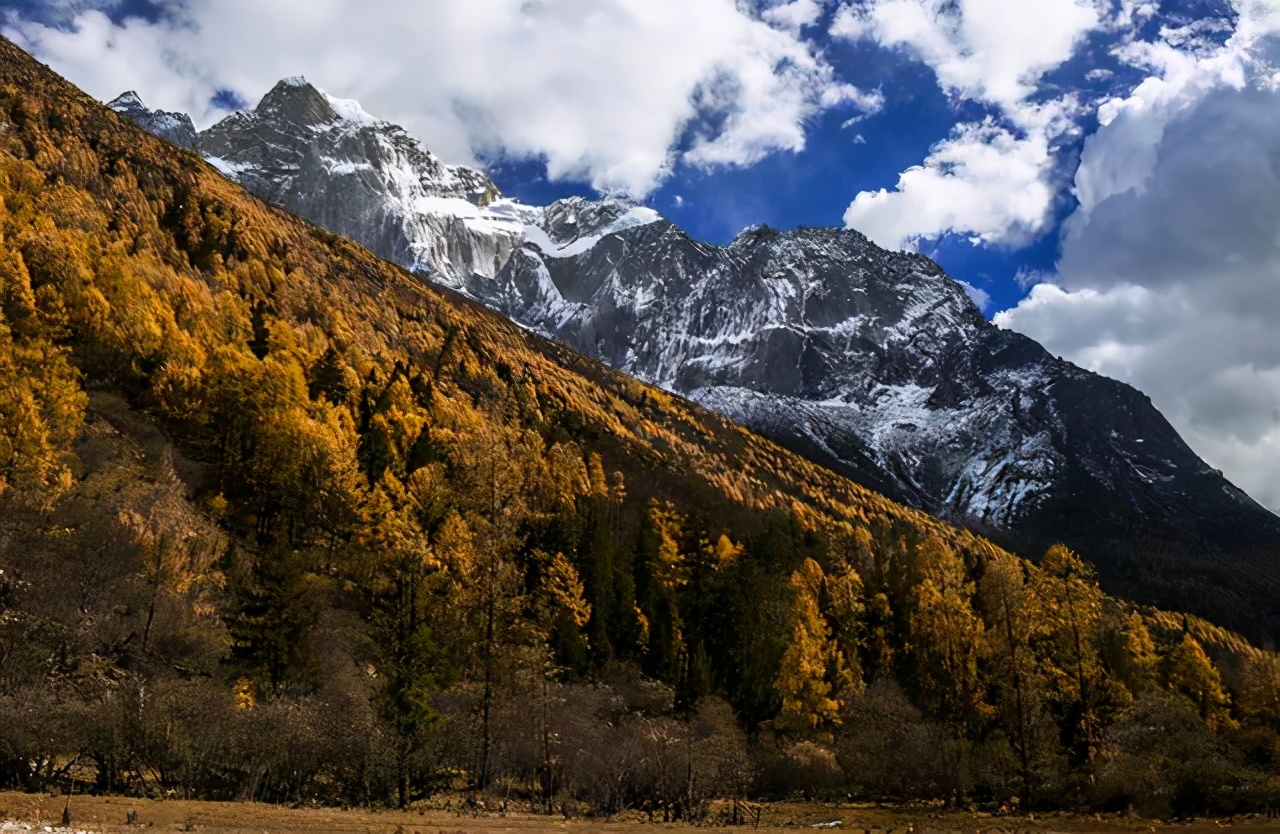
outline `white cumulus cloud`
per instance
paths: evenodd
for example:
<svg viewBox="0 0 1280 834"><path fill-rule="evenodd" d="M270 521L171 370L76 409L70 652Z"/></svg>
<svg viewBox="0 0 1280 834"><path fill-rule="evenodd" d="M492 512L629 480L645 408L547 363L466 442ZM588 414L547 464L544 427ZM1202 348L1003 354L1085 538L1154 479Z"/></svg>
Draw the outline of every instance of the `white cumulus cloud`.
<svg viewBox="0 0 1280 834"><path fill-rule="evenodd" d="M704 165L745 165L773 151L797 151L805 147L804 123L828 107L875 108L879 98L845 85L797 30L817 12L804 0L756 14L733 0L439 0L184 0L154 23L132 17L119 26L93 8L76 10L56 29L10 15L5 32L65 76L101 99L135 88L150 106L188 111L202 125L221 115L208 102L217 89L231 89L254 101L281 77L300 74L337 96L359 99L369 111L405 125L447 160L468 161L477 152L543 158L551 178L583 178L600 190L647 194L671 171L676 145L691 125L699 126L688 161Z"/></svg>
<svg viewBox="0 0 1280 834"><path fill-rule="evenodd" d="M1103 23L1095 0L869 0L842 8L832 26L832 34L852 38L870 38L887 47L906 49L932 68L944 90L964 98L987 101L1014 111L1035 89L1041 75L1069 59L1082 36Z"/></svg>
<svg viewBox="0 0 1280 834"><path fill-rule="evenodd" d="M762 18L797 35L803 28L817 24L822 15L825 0L791 0L767 8L762 14Z"/></svg>
<svg viewBox="0 0 1280 834"><path fill-rule="evenodd" d="M984 243L1016 244L1043 230L1051 219L1056 190L1054 144L1072 125L1068 117L1076 102L1064 97L1048 105L1028 103L1043 75L1069 59L1085 35L1107 23L1096 0L865 0L842 7L831 27L832 35L853 40L869 39L887 48L904 50L932 68L942 89L953 97L990 104L1003 118L1003 125L988 121L958 125L951 136L936 144L922 164L903 173L894 189L858 193L844 216L845 222L888 248L910 248L918 240L956 233Z"/></svg>
<svg viewBox="0 0 1280 834"><path fill-rule="evenodd" d="M881 246L892 249L909 248L918 238L934 238L950 232L963 233L982 243L1012 242L1041 230L1056 193L1049 180L1053 165L1049 132L1043 126L1024 136L990 121L958 125L950 137L936 145L923 163L902 173L894 190L865 191L857 195L844 214L845 226L861 231Z"/></svg>

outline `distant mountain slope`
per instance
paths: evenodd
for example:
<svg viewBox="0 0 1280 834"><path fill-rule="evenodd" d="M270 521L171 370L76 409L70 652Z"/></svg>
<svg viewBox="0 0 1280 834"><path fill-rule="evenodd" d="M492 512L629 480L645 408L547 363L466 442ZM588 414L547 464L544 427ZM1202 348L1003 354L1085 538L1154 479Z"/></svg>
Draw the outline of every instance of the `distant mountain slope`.
<svg viewBox="0 0 1280 834"><path fill-rule="evenodd" d="M506 200L480 171L443 165L400 128L372 118L352 102L330 98L298 78L279 83L253 111L232 115L199 136L200 149L224 172L270 202L360 242L376 253L464 292L513 319L629 374L685 395L887 495L970 528L1022 553L1034 556L1055 540L1075 546L1097 563L1108 588L1146 602L1191 610L1262 640L1280 640L1280 518L1262 508L1197 457L1143 394L1054 358L1031 340L988 324L955 281L922 256L887 252L851 230L748 228L727 248L698 243L651 210L616 200L569 199L540 210Z"/></svg>
<svg viewBox="0 0 1280 834"><path fill-rule="evenodd" d="M549 208L540 220L554 245L531 238L494 282L476 276L465 285L472 294L515 319L647 381L681 393L885 494L976 530L1021 553L1036 554L1055 541L1063 541L1095 560L1107 588L1135 599L1196 612L1261 639L1278 640L1280 620L1280 520L1200 460L1141 392L1053 357L1031 339L988 324L957 283L922 256L886 252L851 230L750 228L725 249L697 243L665 220L610 232L589 248L567 252L566 242L593 236L586 205L570 201Z"/></svg>

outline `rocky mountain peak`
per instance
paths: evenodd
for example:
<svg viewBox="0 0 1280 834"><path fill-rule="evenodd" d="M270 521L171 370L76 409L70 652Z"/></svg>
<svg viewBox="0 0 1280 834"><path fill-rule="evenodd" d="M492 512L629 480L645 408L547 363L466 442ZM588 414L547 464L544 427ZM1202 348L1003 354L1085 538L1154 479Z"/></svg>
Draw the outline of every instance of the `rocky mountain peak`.
<svg viewBox="0 0 1280 834"><path fill-rule="evenodd" d="M232 114L199 135L200 148L210 163L260 198L361 243L382 256L458 288L473 274L493 276L519 244L529 211L505 199L483 171L445 164L402 128L369 115L356 101L332 97L299 76L277 82L253 109Z"/></svg>
<svg viewBox="0 0 1280 834"><path fill-rule="evenodd" d="M777 240L781 234L779 230L767 224L762 223L750 225L742 229L729 244L729 248L748 248L770 243Z"/></svg>
<svg viewBox="0 0 1280 834"><path fill-rule="evenodd" d="M137 92L131 90L122 94L108 103L108 107L123 117L127 118L144 129L176 145L196 151L198 143L196 131L193 122L187 114L182 113L148 109Z"/></svg>
<svg viewBox="0 0 1280 834"><path fill-rule="evenodd" d="M331 123L341 118L327 96L300 76L282 79L264 95L254 110L258 116L300 126L317 126Z"/></svg>
<svg viewBox="0 0 1280 834"><path fill-rule="evenodd" d="M107 106L118 113L124 114L138 112L148 110L137 92L132 89L123 93L116 98L109 102Z"/></svg>

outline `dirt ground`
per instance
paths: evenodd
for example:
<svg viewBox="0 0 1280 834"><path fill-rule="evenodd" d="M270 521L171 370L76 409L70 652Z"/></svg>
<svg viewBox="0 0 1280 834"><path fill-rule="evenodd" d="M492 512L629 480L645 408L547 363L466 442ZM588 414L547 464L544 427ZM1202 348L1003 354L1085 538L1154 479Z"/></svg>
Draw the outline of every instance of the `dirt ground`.
<svg viewBox="0 0 1280 834"><path fill-rule="evenodd" d="M308 834L327 831L336 834L537 834L636 834L636 828L673 830L693 828L682 824L648 823L646 816L634 814L608 821L560 818L519 813L472 816L438 810L406 811L288 807L253 803L188 801L180 800L155 801L122 797L75 796L70 800L71 827L60 827L65 798L0 791L0 834L35 832L43 834L198 831L222 834ZM1139 834L1162 829L1183 834L1200 834L1228 827L1253 832L1280 832L1280 819L1269 821L1262 816L1169 823L1125 817L1085 817L1069 815L998 817L980 813L948 812L926 808L885 808L866 805L836 805L817 803L779 803L763 808L760 832L804 829L839 820L839 826L824 826L848 832L923 834L930 832L1000 833L1113 831ZM721 828L697 826L700 831L743 834L753 828ZM136 823L127 824L129 812L136 812Z"/></svg>

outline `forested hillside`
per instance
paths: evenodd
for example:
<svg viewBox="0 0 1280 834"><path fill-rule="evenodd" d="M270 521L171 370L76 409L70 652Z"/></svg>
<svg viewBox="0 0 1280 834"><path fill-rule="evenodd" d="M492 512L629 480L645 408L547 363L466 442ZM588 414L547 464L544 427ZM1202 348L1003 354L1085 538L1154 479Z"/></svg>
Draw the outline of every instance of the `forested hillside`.
<svg viewBox="0 0 1280 834"><path fill-rule="evenodd" d="M141 132L5 43L0 46L0 732L0 783L38 788L75 778L95 790L338 802L406 803L442 789L476 788L545 807L567 803L602 812L640 806L683 817L705 814L709 798L797 793L1046 806L1123 807L1138 801L1158 813L1265 806L1280 793L1280 661L1190 617L1139 609L1100 593L1087 563L1055 547L1036 568L967 533L896 505L694 406L601 367L379 260L347 241L258 203L192 155Z"/></svg>

